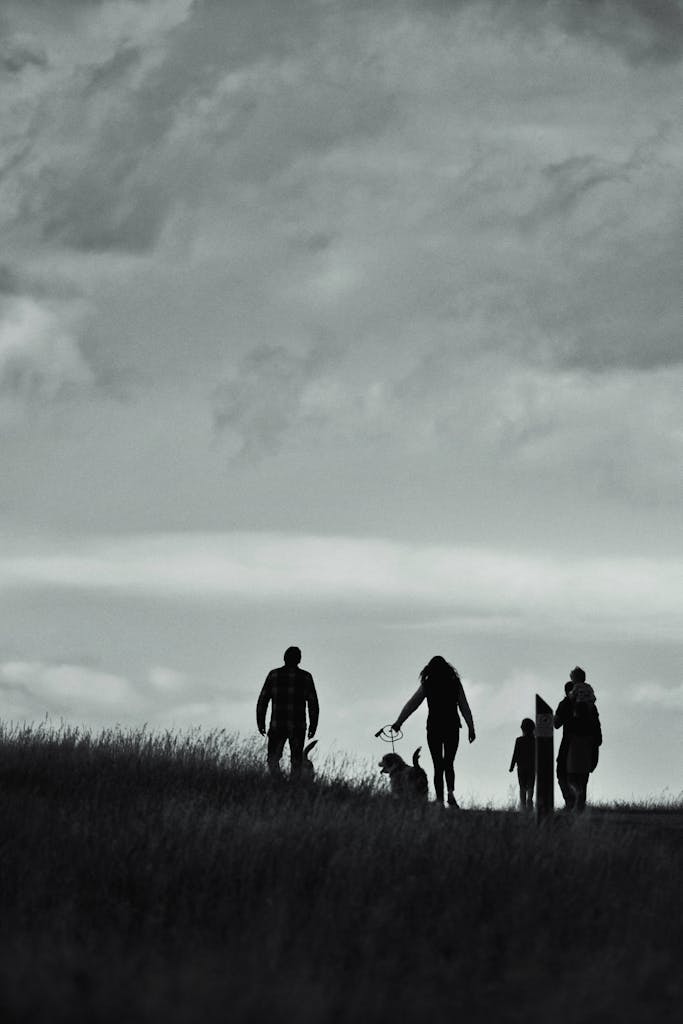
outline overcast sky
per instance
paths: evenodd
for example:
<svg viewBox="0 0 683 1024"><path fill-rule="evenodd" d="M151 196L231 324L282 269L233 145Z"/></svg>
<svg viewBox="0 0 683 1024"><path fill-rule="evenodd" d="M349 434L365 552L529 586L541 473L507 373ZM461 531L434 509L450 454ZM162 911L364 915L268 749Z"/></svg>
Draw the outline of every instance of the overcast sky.
<svg viewBox="0 0 683 1024"><path fill-rule="evenodd" d="M683 346L681 335L683 6L675 0L450 0L1 0L0 16L0 716L11 719L222 727L252 735L257 690L288 644L300 644L322 700L319 757L340 750L366 764L383 752L371 733L396 716L427 659L439 652L460 669L478 728L478 741L457 754L457 791L464 799L507 801L509 760L521 717L532 713L536 691L556 705L572 665L584 665L597 692L606 742L590 789L601 800L680 794L680 748L683 705L682 558ZM406 724L405 756L425 740L422 708Z"/></svg>

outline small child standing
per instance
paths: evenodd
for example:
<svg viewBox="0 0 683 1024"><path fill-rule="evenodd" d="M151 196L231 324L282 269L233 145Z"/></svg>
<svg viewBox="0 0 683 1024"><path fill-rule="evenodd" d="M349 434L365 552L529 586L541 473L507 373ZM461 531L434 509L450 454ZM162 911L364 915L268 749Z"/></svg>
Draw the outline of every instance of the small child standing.
<svg viewBox="0 0 683 1024"><path fill-rule="evenodd" d="M509 771L512 772L516 764L519 787L521 810L532 809L535 780L535 722L529 718L524 718L521 723L522 735L516 739Z"/></svg>

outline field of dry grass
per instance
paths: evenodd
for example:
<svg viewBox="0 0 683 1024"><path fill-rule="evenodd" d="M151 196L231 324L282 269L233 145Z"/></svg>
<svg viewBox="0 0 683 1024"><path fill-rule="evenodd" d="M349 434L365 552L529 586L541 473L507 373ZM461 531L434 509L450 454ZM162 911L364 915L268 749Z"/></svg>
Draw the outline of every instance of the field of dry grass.
<svg viewBox="0 0 683 1024"><path fill-rule="evenodd" d="M680 846L683 812L681 805L598 808L580 819L559 814L543 828L516 811L405 809L387 796L376 779L350 783L334 773L310 786L271 783L253 747L223 733L178 735L115 731L98 735L45 728L0 731L0 1011L4 1020L39 1022L237 1021L364 1022L447 1020L541 1022L672 1021L679 1018L683 918Z"/></svg>

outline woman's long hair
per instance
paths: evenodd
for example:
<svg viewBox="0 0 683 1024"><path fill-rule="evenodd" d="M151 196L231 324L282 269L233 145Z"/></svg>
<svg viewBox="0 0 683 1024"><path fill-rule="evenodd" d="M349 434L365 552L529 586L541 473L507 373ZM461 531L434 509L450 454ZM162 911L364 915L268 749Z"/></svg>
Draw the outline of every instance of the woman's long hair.
<svg viewBox="0 0 683 1024"><path fill-rule="evenodd" d="M460 728L461 723L458 709L461 690L461 682L457 670L441 656L437 655L432 658L420 672L420 678L429 709L428 725L449 731Z"/></svg>
<svg viewBox="0 0 683 1024"><path fill-rule="evenodd" d="M439 655L432 657L420 672L420 680L426 692L434 691L434 689L459 683L461 682L458 672L446 659Z"/></svg>

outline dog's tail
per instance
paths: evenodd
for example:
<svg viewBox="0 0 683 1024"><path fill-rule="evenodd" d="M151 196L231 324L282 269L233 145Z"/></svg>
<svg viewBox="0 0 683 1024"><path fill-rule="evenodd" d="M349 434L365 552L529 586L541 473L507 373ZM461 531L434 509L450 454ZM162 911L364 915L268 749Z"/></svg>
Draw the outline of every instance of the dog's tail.
<svg viewBox="0 0 683 1024"><path fill-rule="evenodd" d="M304 758L308 758L308 754L311 749L317 744L318 740L316 738L311 742L304 748L303 753Z"/></svg>
<svg viewBox="0 0 683 1024"><path fill-rule="evenodd" d="M418 769L420 768L419 761L419 757L421 750L421 746L415 750L412 761L414 768Z"/></svg>

